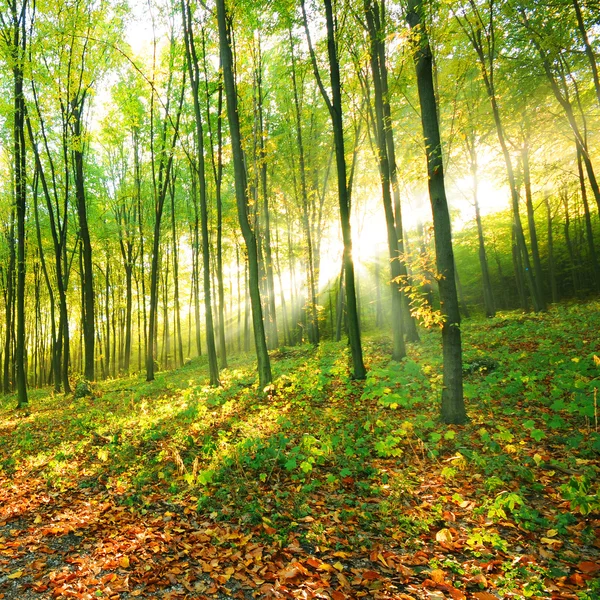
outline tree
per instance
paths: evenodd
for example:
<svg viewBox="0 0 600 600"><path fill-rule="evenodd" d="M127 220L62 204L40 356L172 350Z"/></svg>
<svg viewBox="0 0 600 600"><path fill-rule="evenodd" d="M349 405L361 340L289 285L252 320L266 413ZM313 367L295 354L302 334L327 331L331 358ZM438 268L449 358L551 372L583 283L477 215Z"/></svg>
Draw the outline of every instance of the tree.
<svg viewBox="0 0 600 600"><path fill-rule="evenodd" d="M205 163L204 154L205 150L203 125L200 104L200 73L199 60L197 56L192 25L192 16L189 1L182 0L181 7L184 25L185 52L189 79L192 93L196 131L197 164L195 164L199 184L200 200L200 216L202 232L202 253L204 266L203 273L206 331L208 360L211 385L215 386L219 385L219 375L212 312L210 270L211 264L209 242L207 200Z"/></svg>
<svg viewBox="0 0 600 600"><path fill-rule="evenodd" d="M244 162L241 139L236 86L233 71L233 57L230 38L231 26L230 18L226 11L225 0L216 0L221 62L227 105L227 111L231 141L233 160L235 189L238 217L246 248L249 273L249 287L254 333L254 337L258 366L259 382L261 387L268 385L272 379L270 362L266 342L261 300L259 286L259 273L257 239L249 221L249 205L246 168Z"/></svg>
<svg viewBox="0 0 600 600"><path fill-rule="evenodd" d="M344 251L343 256L343 265L345 280L345 292L347 311L348 335L352 358L354 379L365 379L366 371L363 359L358 312L357 308L354 266L352 254L352 239L350 221L350 205L345 150L340 70L335 35L336 31L331 0L324 0L327 35L327 51L330 75L331 99L324 85L319 70L310 34L304 0L301 3L305 31L309 47L313 69L321 94L329 112L333 128L338 188L338 198Z"/></svg>
<svg viewBox="0 0 600 600"><path fill-rule="evenodd" d="M406 19L412 31L414 50L414 55L424 141L427 161L428 185L434 224L436 259L441 309L443 318L442 331L443 359L443 382L441 416L445 423L465 423L466 417L463 395L462 368L462 354L459 307L455 279L455 271L450 218L446 196L441 142L439 130L437 103L434 90L431 46L425 25L424 0L409 0L407 8Z"/></svg>

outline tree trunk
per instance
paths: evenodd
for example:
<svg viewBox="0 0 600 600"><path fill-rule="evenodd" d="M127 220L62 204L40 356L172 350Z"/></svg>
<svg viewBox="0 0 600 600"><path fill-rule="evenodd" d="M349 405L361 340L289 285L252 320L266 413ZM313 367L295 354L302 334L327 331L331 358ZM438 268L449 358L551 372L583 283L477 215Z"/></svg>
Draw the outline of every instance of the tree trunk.
<svg viewBox="0 0 600 600"><path fill-rule="evenodd" d="M347 312L348 334L353 366L353 378L358 380L366 378L366 371L363 359L355 285L355 276L352 252L352 239L350 221L350 201L347 176L343 121L343 113L340 70L335 39L335 27L331 0L324 0L326 19L328 59L329 65L331 89L331 100L323 85L310 38L304 0L302 0L303 21L309 47L314 72L322 95L328 108L332 122L334 137L338 187L338 196L344 253L343 258Z"/></svg>
<svg viewBox="0 0 600 600"><path fill-rule="evenodd" d="M82 275L83 310L83 331L85 351L85 362L84 375L87 381L95 380L94 368L95 328L94 295L92 249L87 217L87 207L85 191L83 160L82 115L86 96L84 92L80 98L73 100L72 136L76 142L73 153L75 191L79 224L79 234L82 245L83 270Z"/></svg>
<svg viewBox="0 0 600 600"><path fill-rule="evenodd" d="M597 292L600 287L600 269L596 252L593 234L593 230L591 217L587 195L585 180L582 163L582 154L579 145L577 145L577 162L582 202L584 209L584 214L586 230L586 236L592 269L594 283L593 287Z"/></svg>
<svg viewBox="0 0 600 600"><path fill-rule="evenodd" d="M12 210L10 216L10 222L8 238L9 252L9 260L6 273L5 316L6 329L5 334L3 377L3 390L4 394L10 394L13 390L13 382L11 378L11 358L13 358L13 338L12 334L13 330L14 281L15 275L15 260L16 262L14 237L15 233L15 211Z"/></svg>
<svg viewBox="0 0 600 600"><path fill-rule="evenodd" d="M259 273L257 244L255 236L249 222L246 172L243 157L237 100L237 94L233 70L233 59L228 28L225 0L217 0L217 11L222 69L227 102L227 109L231 139L235 181L236 201L239 220L246 247L248 261L250 294L255 346L258 365L259 382L262 389L272 381L270 361L267 349L259 288Z"/></svg>
<svg viewBox="0 0 600 600"><path fill-rule="evenodd" d="M392 299L392 310L391 314L393 347L392 352L392 360L398 361L406 356L404 337L401 288L406 282L402 281L401 266L401 258L399 254L397 232L391 194L390 166L388 158L388 148L385 129L383 104L384 102L381 73L380 54L378 50L378 41L381 34L381 29L378 25L379 19L379 8L369 0L365 0L365 10L370 40L370 57L375 97L375 124L378 162L382 191L382 197L386 222L391 275L390 288Z"/></svg>
<svg viewBox="0 0 600 600"><path fill-rule="evenodd" d="M553 223L551 209L547 191L544 195L544 201L547 213L547 225L548 247L548 264L550 281L552 302L554 303L558 302L558 293L556 277L556 272L554 252L553 235Z"/></svg>
<svg viewBox="0 0 600 600"><path fill-rule="evenodd" d="M546 303L543 285L543 274L540 257L537 236L535 221L530 175L529 152L528 142L526 139L521 150L521 154L526 201L526 206L534 270L535 270L535 283L538 299L540 306L540 310L546 310Z"/></svg>
<svg viewBox="0 0 600 600"><path fill-rule="evenodd" d="M469 151L471 167L473 194L473 199L475 210L476 221L478 237L478 254L482 276L485 312L487 317L491 318L495 316L495 305L488 265L485 246L485 241L479 204L478 191L478 168L475 144L474 140L470 140L467 145Z"/></svg>
<svg viewBox="0 0 600 600"><path fill-rule="evenodd" d="M193 99L196 130L195 128L197 151L197 169L200 197L200 217L202 232L203 279L204 291L205 313L206 337L210 384L216 386L220 385L214 330L211 295L210 270L210 256L206 183L206 175L204 153L204 133L199 98L200 72L194 41L190 6L186 1L182 0L182 12L184 20L184 29L187 65Z"/></svg>
<svg viewBox="0 0 600 600"><path fill-rule="evenodd" d="M409 0L406 18L412 31L414 48L414 59L416 70L424 140L426 149L429 192L432 208L435 237L435 244L441 309L444 320L442 327L443 367L443 382L441 416L444 423L464 423L467 419L465 409L463 395L460 317L455 279L450 217L447 202L445 188L442 151L433 81L432 55L423 17L423 0Z"/></svg>

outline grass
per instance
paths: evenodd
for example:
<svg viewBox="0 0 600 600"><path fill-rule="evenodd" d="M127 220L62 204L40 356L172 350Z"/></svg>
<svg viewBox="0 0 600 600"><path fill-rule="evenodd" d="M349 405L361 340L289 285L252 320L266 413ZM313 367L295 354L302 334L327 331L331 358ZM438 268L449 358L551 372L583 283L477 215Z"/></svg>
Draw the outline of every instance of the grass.
<svg viewBox="0 0 600 600"><path fill-rule="evenodd" d="M327 341L317 347L283 348L273 354L274 384L264 391L257 388L254 365L249 357L234 357L217 390L209 388L203 359L175 371L159 373L154 383L144 382L141 375L95 384L93 398L76 399L37 390L32 392L30 414L16 413L12 396L0 399L0 482L5 494L3 520L11 514L34 519L26 510L8 512L11 485L35 481L34 494L47 489L67 502L70 494L83 490L143 517L161 510L228 525L251 536L257 545L278 549L298 543L298 556L337 560L330 583L349 597L361 591L391 598L400 589L412 598L436 589L460 599L486 589L502 597L598 597L600 509L598 475L600 445L597 398L600 368L593 357L600 354L600 304L560 305L541 315L507 313L490 320L468 322L463 327L466 366L487 363L491 370L466 369L465 394L470 422L464 426L445 426L437 420L441 381L441 353L437 331L424 332L421 344L409 346L409 358L399 363L389 362L390 339L376 334L364 339L369 377L362 383L349 378L347 347ZM287 581L300 589L308 581L301 573ZM397 581L400 563L406 570L401 589Z"/></svg>

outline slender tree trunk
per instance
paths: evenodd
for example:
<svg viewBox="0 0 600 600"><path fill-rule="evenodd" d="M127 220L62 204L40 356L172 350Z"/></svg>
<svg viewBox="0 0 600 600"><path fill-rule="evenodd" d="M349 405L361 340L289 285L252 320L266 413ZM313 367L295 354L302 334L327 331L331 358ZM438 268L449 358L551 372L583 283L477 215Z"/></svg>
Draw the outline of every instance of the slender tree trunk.
<svg viewBox="0 0 600 600"><path fill-rule="evenodd" d="M365 0L365 11L369 30L371 67L375 96L375 125L377 148L377 154L382 191L382 196L387 229L387 235L391 274L390 287L392 299L392 337L393 341L392 360L398 361L406 356L403 323L401 287L406 282L402 282L401 263L398 246L398 238L392 201L391 191L390 168L388 157L388 148L384 123L383 94L381 75L380 54L378 50L378 39L382 32L378 24L379 8L369 0Z"/></svg>
<svg viewBox="0 0 600 600"><path fill-rule="evenodd" d="M237 94L233 70L233 59L226 15L225 0L217 0L217 15L219 32L220 50L224 84L225 89L234 168L236 199L239 220L246 247L248 262L250 294L255 345L258 365L259 382L261 387L267 386L272 380L271 369L265 335L259 286L259 273L257 243L249 221L246 172L243 157L237 99Z"/></svg>
<svg viewBox="0 0 600 600"><path fill-rule="evenodd" d="M517 246L521 256L525 271L524 276L531 295L535 311L541 310L541 305L534 279L519 212L519 197L513 165L507 142L498 104L494 77L496 52L495 43L495 26L493 1L489 6L490 13L488 17L482 17L476 5L474 0L468 0L476 15L476 19L481 23L485 22L489 28L482 36L482 31L478 25L474 26L467 18L456 18L468 37L477 55L485 87L491 107L499 141L505 162L511 196Z"/></svg>
<svg viewBox="0 0 600 600"><path fill-rule="evenodd" d="M6 395L12 392L11 365L13 342L12 331L13 333L13 320L14 288L15 266L16 259L14 238L15 232L15 211L11 210L8 239L9 251L9 258L8 267L6 273L6 283L5 287L6 291L5 298L5 321L6 325L4 351L3 380L3 391Z"/></svg>
<svg viewBox="0 0 600 600"><path fill-rule="evenodd" d="M292 34L290 28L289 32L290 46L290 50L292 62L292 70L291 70L295 112L296 140L298 146L299 158L299 168L300 176L302 208L302 220L306 242L307 252L307 258L308 286L310 297L310 305L309 309L310 319L310 325L309 329L311 342L319 344L319 331L317 313L316 287L315 276L312 233L309 221L308 196L306 177L305 155L301 122L301 107L298 92L298 88L296 74L296 64Z"/></svg>
<svg viewBox="0 0 600 600"><path fill-rule="evenodd" d="M592 268L594 283L593 287L597 291L600 287L600 270L594 240L592 223L588 200L584 173L583 171L581 150L578 144L577 149L577 162L582 202L584 209L584 214L586 230L586 235L590 259L592 264Z"/></svg>
<svg viewBox="0 0 600 600"><path fill-rule="evenodd" d="M346 164L343 121L343 113L340 70L335 37L335 27L331 0L324 0L326 19L328 60L329 64L331 89L331 100L321 80L317 63L310 37L304 1L302 0L302 7L305 30L309 46L314 73L322 95L328 108L332 122L334 137L338 185L338 196L344 253L343 260L345 275L345 285L349 342L352 356L353 370L353 378L358 379L363 379L367 376L363 360L359 320L356 297L354 264L352 253L352 239L350 221L350 202Z"/></svg>
<svg viewBox="0 0 600 600"><path fill-rule="evenodd" d="M82 276L82 283L84 303L83 308L83 331L85 350L85 363L84 376L89 381L93 381L95 377L94 371L95 325L92 247L88 224L84 177L82 130L82 114L86 97L84 92L73 110L72 134L77 143L72 151L73 155L75 192L79 225L79 234L82 244L83 269Z"/></svg>
<svg viewBox="0 0 600 600"><path fill-rule="evenodd" d="M210 252L208 228L208 219L205 164L204 153L204 136L199 97L200 73L193 35L191 11L188 2L182 0L182 12L184 20L184 30L188 71L192 93L194 106L196 142L197 146L197 169L200 197L200 217L202 232L203 280L204 288L205 316L207 351L208 356L210 384L214 386L219 386L219 372L215 340L211 296L210 267Z"/></svg>
<svg viewBox="0 0 600 600"><path fill-rule="evenodd" d="M442 327L443 365L443 382L441 416L445 423L465 423L466 417L463 395L460 317L455 280L454 258L452 246L451 225L445 189L442 152L433 79L432 55L423 17L423 0L409 0L406 17L414 37L414 59L416 70L424 140L427 158L429 191L432 208L435 236L435 244L441 309L444 320Z"/></svg>
<svg viewBox="0 0 600 600"><path fill-rule="evenodd" d="M556 272L554 252L553 235L553 222L551 210L548 193L544 193L544 201L547 213L547 225L548 247L548 264L552 302L554 303L558 302L558 293L556 277Z"/></svg>
<svg viewBox="0 0 600 600"><path fill-rule="evenodd" d="M579 295L579 288L578 267L571 237L570 222L571 224L569 207L568 194L566 190L561 190L561 199L565 211L564 228L564 234L566 246L568 251L571 275L573 288L573 292L576 297Z"/></svg>
<svg viewBox="0 0 600 600"><path fill-rule="evenodd" d="M546 302L543 287L543 275L537 237L531 186L528 142L526 139L521 150L521 155L523 170L523 175L525 190L527 215L531 246L535 276L534 278L540 310L546 310Z"/></svg>
<svg viewBox="0 0 600 600"><path fill-rule="evenodd" d="M155 347L157 343L158 294L161 222L172 169L174 148L178 135L185 88L185 78L184 76L175 120L172 137L167 148L167 124L170 120L168 103L165 111L161 139L161 150L158 168L158 177L154 184L154 227L150 283L150 301L149 330L146 361L146 381L154 381L154 367ZM169 81L169 92L171 86Z"/></svg>
<svg viewBox="0 0 600 600"><path fill-rule="evenodd" d="M105 363L106 367L104 375L105 379L109 376L110 372L111 348L111 344L110 326L111 322L110 299L110 259L107 253L107 260L105 274L105 321L106 325L105 344ZM115 316L114 311L114 307L113 305L112 319L114 320Z"/></svg>
<svg viewBox="0 0 600 600"><path fill-rule="evenodd" d="M391 185L393 200L393 217L396 231L397 253L395 260L399 262L399 269L400 277L410 283L405 255L401 200L396 157L395 144L391 111L390 97L386 59L386 50L385 5L383 0L378 4L375 0L372 5L373 11L375 37L371 41L378 60L381 89L383 118L389 169L389 180ZM411 313L409 300L405 293L400 291L405 333L407 341L416 342L420 340L416 324L416 320Z"/></svg>
<svg viewBox="0 0 600 600"><path fill-rule="evenodd" d="M16 0L11 5L13 28L12 49L15 53L13 70L14 88L14 181L15 207L17 219L17 264L16 317L17 323L15 357L17 392L17 403L18 409L27 406L28 402L26 369L25 302L25 278L26 274L25 251L26 191L27 187L26 172L25 115L25 100L23 92L23 64L26 45L26 34L25 17L27 13L27 1L23 0L22 13L18 15Z"/></svg>
<svg viewBox="0 0 600 600"><path fill-rule="evenodd" d="M174 333L176 337L175 343L176 345L177 359L175 362L175 366L184 364L183 353L183 346L181 326L180 304L179 285L179 274L178 243L176 226L175 205L175 187L173 179L170 186L171 204L171 228L173 248L173 272L174 294L175 330Z"/></svg>
<svg viewBox="0 0 600 600"><path fill-rule="evenodd" d="M582 13L579 0L573 0L573 4L575 11L579 30L584 44L586 55L590 64L596 95L599 104L600 106L600 80L596 58L594 51L590 43Z"/></svg>

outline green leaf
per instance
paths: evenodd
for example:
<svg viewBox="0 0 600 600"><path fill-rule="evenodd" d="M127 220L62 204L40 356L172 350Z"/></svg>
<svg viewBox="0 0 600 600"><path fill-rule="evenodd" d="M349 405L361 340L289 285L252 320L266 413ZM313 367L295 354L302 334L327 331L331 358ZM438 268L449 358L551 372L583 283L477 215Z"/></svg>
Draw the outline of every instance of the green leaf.
<svg viewBox="0 0 600 600"><path fill-rule="evenodd" d="M539 429L533 429L530 433L531 437L538 442L542 440L542 439L546 437L545 432Z"/></svg>

